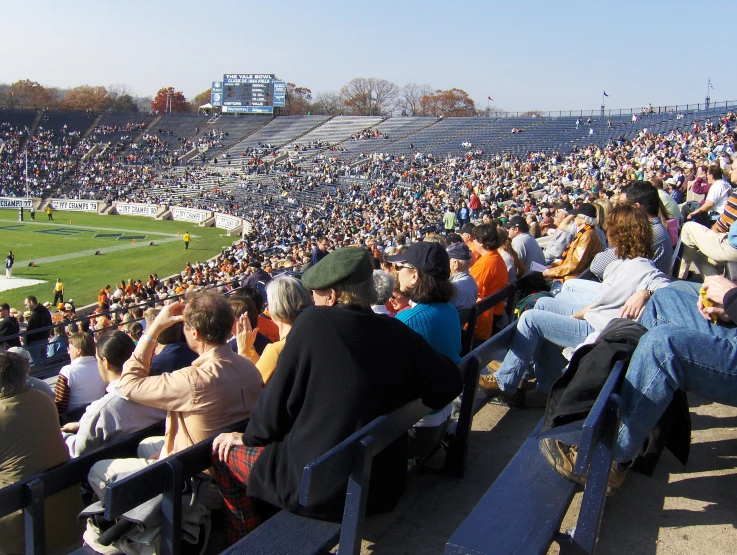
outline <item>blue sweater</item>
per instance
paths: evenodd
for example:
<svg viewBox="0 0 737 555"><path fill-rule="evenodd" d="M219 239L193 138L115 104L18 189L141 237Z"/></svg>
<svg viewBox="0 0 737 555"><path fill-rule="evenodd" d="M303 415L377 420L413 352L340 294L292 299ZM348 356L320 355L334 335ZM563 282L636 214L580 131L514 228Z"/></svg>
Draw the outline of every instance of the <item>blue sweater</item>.
<svg viewBox="0 0 737 555"><path fill-rule="evenodd" d="M448 357L456 364L460 364L461 338L460 320L457 309L450 303L435 303L431 304L419 304L409 309L401 311L396 315L396 319L402 322L423 337L435 351Z"/></svg>

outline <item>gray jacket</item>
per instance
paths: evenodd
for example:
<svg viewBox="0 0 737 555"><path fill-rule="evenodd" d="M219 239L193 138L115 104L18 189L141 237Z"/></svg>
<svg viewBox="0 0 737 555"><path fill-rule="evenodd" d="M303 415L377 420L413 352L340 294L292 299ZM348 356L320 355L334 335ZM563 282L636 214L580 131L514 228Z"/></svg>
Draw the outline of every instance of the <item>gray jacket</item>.
<svg viewBox="0 0 737 555"><path fill-rule="evenodd" d="M71 457L78 457L84 452L101 446L105 443L123 436L139 431L164 420L166 416L166 410L154 408L139 404L125 398L118 390L118 380L107 385L106 395L90 404L79 422L80 426L76 434L65 433L64 438Z"/></svg>

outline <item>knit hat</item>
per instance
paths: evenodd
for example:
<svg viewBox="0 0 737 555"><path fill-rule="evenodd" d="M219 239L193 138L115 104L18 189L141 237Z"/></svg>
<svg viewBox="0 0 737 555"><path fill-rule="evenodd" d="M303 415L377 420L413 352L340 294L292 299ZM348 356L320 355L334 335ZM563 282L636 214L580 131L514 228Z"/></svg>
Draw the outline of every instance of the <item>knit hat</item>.
<svg viewBox="0 0 737 555"><path fill-rule="evenodd" d="M332 251L316 264L305 271L302 277L302 283L309 290L324 290L337 283L354 284L361 283L372 278L373 268L368 251L359 247L346 247Z"/></svg>

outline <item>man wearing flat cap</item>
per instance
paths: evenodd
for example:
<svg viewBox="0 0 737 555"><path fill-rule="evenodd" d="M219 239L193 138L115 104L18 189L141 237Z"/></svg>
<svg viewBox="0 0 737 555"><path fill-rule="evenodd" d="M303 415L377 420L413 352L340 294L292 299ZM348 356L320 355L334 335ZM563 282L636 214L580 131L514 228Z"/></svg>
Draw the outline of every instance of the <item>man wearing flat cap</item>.
<svg viewBox="0 0 737 555"><path fill-rule="evenodd" d="M228 512L228 538L234 541L261 521L250 497L293 512L319 518L338 519L342 518L345 490L337 487L334 494L307 508L298 505L301 478L304 466L377 417L419 397L432 409L442 409L461 392L462 380L458 368L451 360L435 353L425 340L398 320L375 314L370 308L376 298L371 260L366 249L350 247L332 251L303 274L302 283L313 292L315 305L306 309L297 317L271 379L261 394L244 434L220 434L212 444L217 478ZM396 504L404 488L407 458L407 438L400 438L374 460L368 506L368 512L388 511Z"/></svg>

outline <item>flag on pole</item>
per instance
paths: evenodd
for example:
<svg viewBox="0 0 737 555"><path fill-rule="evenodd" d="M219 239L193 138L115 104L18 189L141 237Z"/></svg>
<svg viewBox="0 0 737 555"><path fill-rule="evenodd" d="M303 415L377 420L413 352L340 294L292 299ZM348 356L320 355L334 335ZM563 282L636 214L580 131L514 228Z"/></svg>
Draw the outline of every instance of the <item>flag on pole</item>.
<svg viewBox="0 0 737 555"><path fill-rule="evenodd" d="M488 95L488 100L490 101L494 101L494 99L489 96Z"/></svg>
<svg viewBox="0 0 737 555"><path fill-rule="evenodd" d="M603 96L607 97L610 96L606 93L605 89L603 92Z"/></svg>

